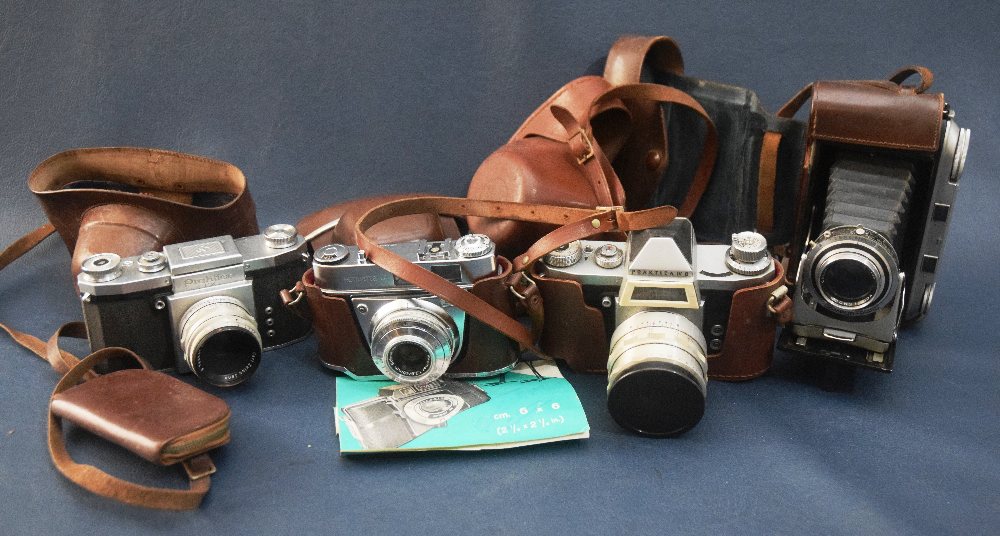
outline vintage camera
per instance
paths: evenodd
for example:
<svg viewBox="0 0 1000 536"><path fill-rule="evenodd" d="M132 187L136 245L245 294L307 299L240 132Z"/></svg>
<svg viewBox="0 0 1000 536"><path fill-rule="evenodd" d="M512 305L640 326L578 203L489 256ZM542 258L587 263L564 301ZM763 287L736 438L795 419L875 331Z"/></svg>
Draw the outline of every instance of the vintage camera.
<svg viewBox="0 0 1000 536"><path fill-rule="evenodd" d="M279 291L294 283L307 267L308 255L306 243L293 226L282 224L268 227L263 234L236 239L226 236L169 245L162 252L150 251L139 256L123 259L111 252L89 256L82 263L78 283L88 335L92 350L119 345L134 351L158 369L176 369L181 373L192 372L204 381L217 386L232 386L247 380L259 365L262 350L275 348L302 338L309 333L310 324L282 306Z"/></svg>
<svg viewBox="0 0 1000 536"><path fill-rule="evenodd" d="M892 371L897 330L901 323L920 319L927 313L935 289L935 276L968 147L969 131L958 127L946 106L937 151L932 153L817 142L811 173L813 185L808 235L799 260L793 297L793 321L782 334L780 346L784 349L886 372Z"/></svg>
<svg viewBox="0 0 1000 536"><path fill-rule="evenodd" d="M742 289L759 286L776 279L776 266L768 252L765 238L757 233L746 232L733 235L733 245L697 245L691 221L679 217L664 227L630 233L626 242L578 241L562 247L543 257L545 280L559 279L580 282L586 306L604 311L604 326L610 333L610 352L607 360L609 412L620 425L641 434L656 436L678 435L696 425L703 415L709 367L707 354L721 351L725 338L742 336L738 328L730 329L730 308L735 294Z"/></svg>
<svg viewBox="0 0 1000 536"><path fill-rule="evenodd" d="M396 384L379 389L377 398L369 399L344 407L345 420L352 434L368 449L390 449L400 447L432 429L446 426L448 420L465 410L489 401L490 397L478 386L464 382L443 379L421 384Z"/></svg>
<svg viewBox="0 0 1000 536"><path fill-rule="evenodd" d="M416 287L370 262L357 247L334 244L319 248L313 257L313 271L305 276L307 288L318 288L321 295L308 299L320 344L320 358L325 365L359 379L390 379L399 383L426 383L443 377L479 377L499 374L511 369L517 363L517 354L511 340L451 304ZM502 275L509 272L510 264L494 255L494 243L485 235L471 234L455 239L410 241L384 246L389 250L475 294L506 312L512 312L512 295L504 289Z"/></svg>

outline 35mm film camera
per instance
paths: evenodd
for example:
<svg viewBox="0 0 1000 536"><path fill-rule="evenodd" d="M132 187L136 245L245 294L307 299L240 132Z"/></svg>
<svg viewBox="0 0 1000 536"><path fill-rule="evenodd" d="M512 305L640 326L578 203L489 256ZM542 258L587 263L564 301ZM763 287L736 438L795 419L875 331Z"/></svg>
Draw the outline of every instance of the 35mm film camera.
<svg viewBox="0 0 1000 536"><path fill-rule="evenodd" d="M511 340L452 305L400 279L366 259L356 246L333 244L318 249L313 256L313 268L302 277L320 348L320 359L327 367L344 372L359 380L389 379L406 384L426 383L443 377L477 377L494 375L509 371L517 362L518 354ZM501 310L513 314L513 298L502 280L511 268L509 262L495 255L493 242L485 235L469 234L456 239L411 241L388 245L387 249L479 296Z"/></svg>
<svg viewBox="0 0 1000 536"><path fill-rule="evenodd" d="M170 245L161 252L151 251L139 256L123 259L111 252L94 255L83 260L78 281L86 326L92 350L118 345L133 350L157 369L176 369L180 372L192 372L206 382L219 386L232 386L247 380L259 365L262 351L300 340L310 332L309 323L282 306L278 291L293 284L307 267L307 244L292 225L269 226L263 234L237 239L225 236Z"/></svg>
<svg viewBox="0 0 1000 536"><path fill-rule="evenodd" d="M601 309L604 325L595 328L609 332L608 375L608 408L615 420L624 427L644 435L661 436L679 435L699 422L704 412L709 367L708 354L722 351L725 337L753 337L758 334L742 333L737 321L735 332L729 329L731 308L735 294L745 288L761 286L775 279L777 271L763 236L748 231L734 235L732 245L697 245L691 221L679 217L665 227L630 233L626 242L586 241L570 243L544 257L544 273L540 274L546 283L555 280L576 282L581 286L583 302L568 304L579 311ZM550 320L554 322L579 322L579 330L595 329L580 316ZM774 325L770 323L770 334L763 335L773 341ZM763 349L769 362L771 349L768 344ZM760 304L760 315L767 314L764 305Z"/></svg>

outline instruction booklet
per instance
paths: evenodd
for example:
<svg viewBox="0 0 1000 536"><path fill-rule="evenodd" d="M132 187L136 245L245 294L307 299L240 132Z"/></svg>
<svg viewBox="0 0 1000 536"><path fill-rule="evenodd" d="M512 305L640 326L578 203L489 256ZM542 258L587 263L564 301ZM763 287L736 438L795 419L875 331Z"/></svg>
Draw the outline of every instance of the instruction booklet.
<svg viewBox="0 0 1000 536"><path fill-rule="evenodd" d="M420 385L395 384L389 381L361 381L339 376L336 382L336 427L342 453L358 453L415 450L471 450L505 448L589 437L589 425L576 392L550 359L519 363L512 371L495 377L467 380L443 379Z"/></svg>

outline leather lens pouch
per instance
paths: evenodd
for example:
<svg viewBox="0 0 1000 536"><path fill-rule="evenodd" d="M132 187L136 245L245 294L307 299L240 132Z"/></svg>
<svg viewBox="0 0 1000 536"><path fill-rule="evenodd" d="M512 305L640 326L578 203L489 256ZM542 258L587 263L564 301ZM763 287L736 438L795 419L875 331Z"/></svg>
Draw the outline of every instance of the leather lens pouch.
<svg viewBox="0 0 1000 536"><path fill-rule="evenodd" d="M53 461L62 474L75 483L94 493L130 504L162 509L178 510L196 508L210 487L210 476L216 469L205 453L229 442L230 409L224 401L166 374L153 370L135 354L121 348L108 348L94 353L78 363L64 376L55 389L50 402L49 423L49 446ZM151 462L160 465L183 464L191 483L190 490L146 487L116 478L95 467L76 463L70 456L63 441L62 420L70 422ZM143 367L122 370L95 376L91 371L93 367L112 357L132 357Z"/></svg>

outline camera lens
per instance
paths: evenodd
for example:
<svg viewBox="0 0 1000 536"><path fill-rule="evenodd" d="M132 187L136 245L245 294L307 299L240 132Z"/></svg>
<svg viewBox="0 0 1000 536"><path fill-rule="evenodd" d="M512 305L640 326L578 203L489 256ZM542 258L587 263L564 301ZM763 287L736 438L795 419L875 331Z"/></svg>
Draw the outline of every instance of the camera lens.
<svg viewBox="0 0 1000 536"><path fill-rule="evenodd" d="M867 250L851 245L841 247L833 247L820 256L816 262L815 275L816 288L822 298L830 305L845 313L860 314L866 313L885 294L888 280L885 267Z"/></svg>
<svg viewBox="0 0 1000 536"><path fill-rule="evenodd" d="M185 361L195 375L208 383L218 386L231 386L241 383L250 377L259 365L262 351L262 344L255 319L238 299L228 296L214 296L200 300L187 309L180 322L180 342Z"/></svg>
<svg viewBox="0 0 1000 536"><path fill-rule="evenodd" d="M423 383L438 379L445 373L458 353L461 346L461 332L454 320L442 307L424 299L397 299L379 308L372 317L371 343L373 360L378 369L391 380L401 383Z"/></svg>
<svg viewBox="0 0 1000 536"><path fill-rule="evenodd" d="M401 341L391 346L388 352L387 363L390 368L408 376L418 376L424 374L430 367L433 357L424 346L411 342Z"/></svg>
<svg viewBox="0 0 1000 536"><path fill-rule="evenodd" d="M844 258L828 263L820 276L820 286L835 300L846 303L859 303L871 298L878 289L878 275L875 268L869 263L863 260L848 258Z"/></svg>
<svg viewBox="0 0 1000 536"><path fill-rule="evenodd" d="M678 435L694 427L704 414L707 379L706 343L699 327L679 314L665 311L642 311L628 318L617 327L612 337L609 365L608 410L619 425L642 435L661 437Z"/></svg>

